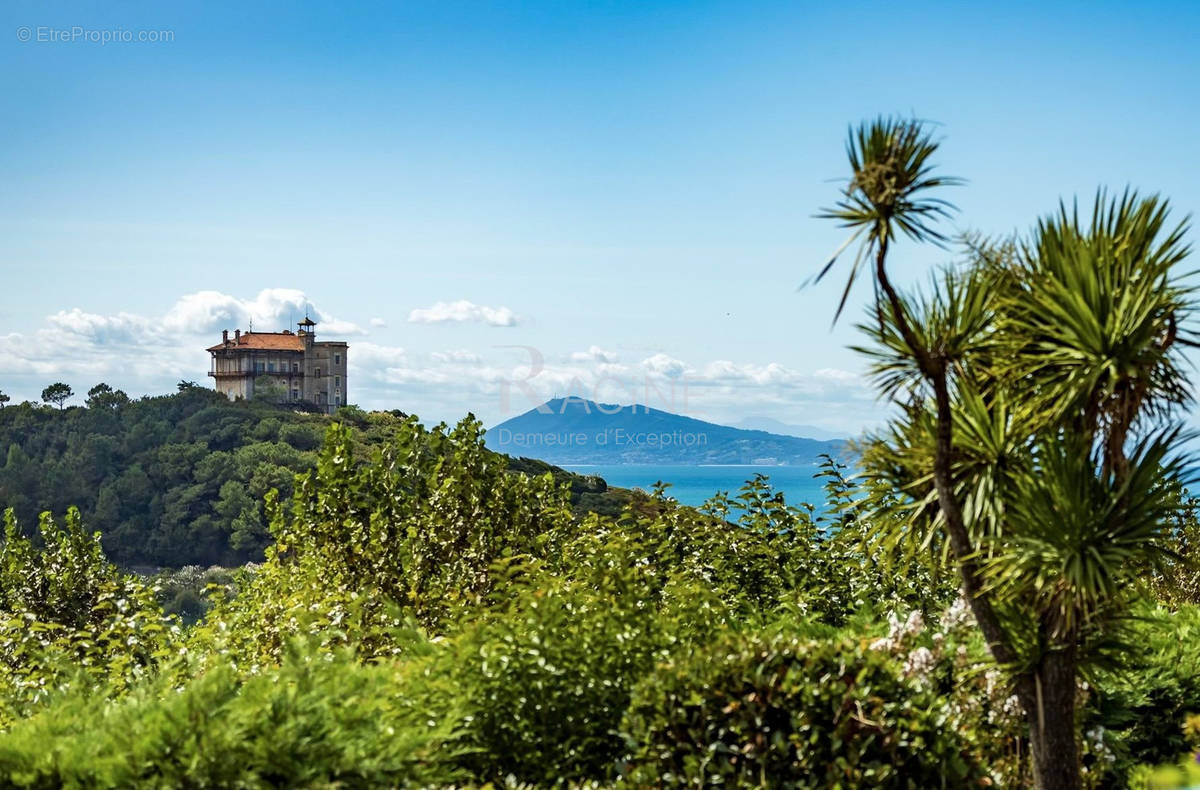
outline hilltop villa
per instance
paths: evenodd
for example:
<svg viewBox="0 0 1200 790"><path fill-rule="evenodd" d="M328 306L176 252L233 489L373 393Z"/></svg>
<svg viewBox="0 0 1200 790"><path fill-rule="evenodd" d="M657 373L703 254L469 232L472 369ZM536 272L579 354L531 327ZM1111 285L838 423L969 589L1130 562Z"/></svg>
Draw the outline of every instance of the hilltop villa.
<svg viewBox="0 0 1200 790"><path fill-rule="evenodd" d="M215 379L215 388L232 400L253 398L257 387L261 396L265 390L281 403L312 406L330 415L347 402L347 343L338 341L316 341L315 323L307 317L298 326L298 331L260 332L234 330L232 338L228 330L223 330L221 343L208 348L212 361L208 375Z"/></svg>

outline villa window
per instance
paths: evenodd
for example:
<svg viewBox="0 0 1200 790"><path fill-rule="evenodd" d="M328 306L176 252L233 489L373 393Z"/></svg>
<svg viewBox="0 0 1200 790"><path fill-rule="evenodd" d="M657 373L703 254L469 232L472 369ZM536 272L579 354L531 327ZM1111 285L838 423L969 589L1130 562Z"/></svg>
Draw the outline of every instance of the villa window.
<svg viewBox="0 0 1200 790"><path fill-rule="evenodd" d="M320 378L321 374L321 367L320 369L319 367L315 369L315 376Z"/></svg>
<svg viewBox="0 0 1200 790"><path fill-rule="evenodd" d="M340 387L340 376L336 376L334 377L335 381L335 387Z"/></svg>
<svg viewBox="0 0 1200 790"><path fill-rule="evenodd" d="M335 364L336 365L340 365L341 363L341 358L340 354L335 354L334 358Z"/></svg>
<svg viewBox="0 0 1200 790"><path fill-rule="evenodd" d="M255 371L259 373L264 372L264 361L255 361Z"/></svg>
<svg viewBox="0 0 1200 790"><path fill-rule="evenodd" d="M275 370L275 364L272 360L271 362L268 362L267 368L269 372L274 372Z"/></svg>
<svg viewBox="0 0 1200 790"><path fill-rule="evenodd" d="M299 365L297 362L293 362L292 365L292 371L294 372L298 372L299 370Z"/></svg>

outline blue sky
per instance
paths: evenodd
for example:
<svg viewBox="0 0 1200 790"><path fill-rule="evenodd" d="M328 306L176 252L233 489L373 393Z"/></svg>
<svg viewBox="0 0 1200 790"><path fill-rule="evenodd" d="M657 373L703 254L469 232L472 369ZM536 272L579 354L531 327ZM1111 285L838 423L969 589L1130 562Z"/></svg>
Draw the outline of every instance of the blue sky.
<svg viewBox="0 0 1200 790"><path fill-rule="evenodd" d="M351 342L350 397L366 407L400 408L437 421L474 411L490 424L568 390L617 402L634 399L727 423L752 414L853 432L880 415L852 351L853 319L829 330L840 278L797 293L797 288L841 241L841 231L811 216L836 198L847 124L880 113L914 114L941 123L943 170L970 181L949 195L962 210L951 227L997 233L1026 228L1061 199L1128 184L1169 195L1180 218L1200 207L1198 4L1178 2L1025 4L873 3L404 3L344 8L327 3L58 3L14 1L0 9L0 169L0 388L20 401L60 379L83 391L101 379L135 394L166 392L182 377L207 383L205 347L225 328L281 329L310 303L324 334ZM913 283L948 254L903 244L894 256L898 279ZM75 29L85 38L107 31L170 31L169 42L47 41ZM868 291L862 289L847 312L855 320Z"/></svg>

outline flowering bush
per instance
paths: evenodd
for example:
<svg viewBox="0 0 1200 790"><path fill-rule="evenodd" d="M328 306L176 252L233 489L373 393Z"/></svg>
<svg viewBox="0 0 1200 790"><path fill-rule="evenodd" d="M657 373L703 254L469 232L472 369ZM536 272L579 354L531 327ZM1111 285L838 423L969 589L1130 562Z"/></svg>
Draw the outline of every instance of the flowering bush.
<svg viewBox="0 0 1200 790"><path fill-rule="evenodd" d="M816 640L795 637L734 636L665 664L640 685L624 724L633 750L629 776L636 785L693 786L713 784L790 788L967 786L989 777L971 743L961 737L946 702L933 688L906 678L901 665L885 652L853 639Z"/></svg>

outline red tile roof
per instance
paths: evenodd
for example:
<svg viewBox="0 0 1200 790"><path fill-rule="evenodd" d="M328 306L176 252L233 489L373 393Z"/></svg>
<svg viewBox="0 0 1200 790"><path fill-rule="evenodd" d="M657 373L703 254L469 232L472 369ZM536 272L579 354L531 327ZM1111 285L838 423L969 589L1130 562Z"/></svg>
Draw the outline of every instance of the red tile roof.
<svg viewBox="0 0 1200 790"><path fill-rule="evenodd" d="M238 340L231 336L227 347L223 342L206 349L211 352L228 349L233 350L261 350L302 352L304 348L304 342L301 336L289 332L279 333L246 332L241 334Z"/></svg>

